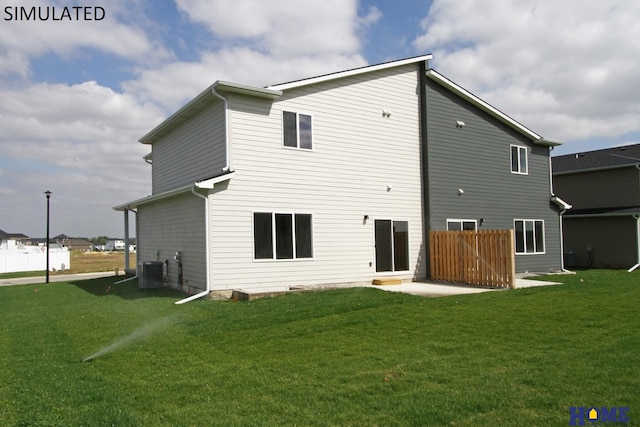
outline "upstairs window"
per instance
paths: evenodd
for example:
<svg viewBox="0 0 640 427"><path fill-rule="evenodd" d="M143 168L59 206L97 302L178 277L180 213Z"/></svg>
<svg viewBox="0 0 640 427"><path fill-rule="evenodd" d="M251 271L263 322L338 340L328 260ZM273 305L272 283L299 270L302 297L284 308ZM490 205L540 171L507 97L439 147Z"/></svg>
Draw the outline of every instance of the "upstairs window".
<svg viewBox="0 0 640 427"><path fill-rule="evenodd" d="M313 258L312 229L312 214L275 213L269 212L255 212L253 216L254 234L254 259L269 259L286 260L308 258Z"/></svg>
<svg viewBox="0 0 640 427"><path fill-rule="evenodd" d="M312 116L293 112L285 111L283 113L283 144L285 147L309 150L312 150Z"/></svg>
<svg viewBox="0 0 640 427"><path fill-rule="evenodd" d="M527 147L511 145L511 172L517 174L528 174L528 166L527 151Z"/></svg>
<svg viewBox="0 0 640 427"><path fill-rule="evenodd" d="M522 220L518 219L514 220L515 236L515 250L516 254L545 254L544 221L542 220Z"/></svg>

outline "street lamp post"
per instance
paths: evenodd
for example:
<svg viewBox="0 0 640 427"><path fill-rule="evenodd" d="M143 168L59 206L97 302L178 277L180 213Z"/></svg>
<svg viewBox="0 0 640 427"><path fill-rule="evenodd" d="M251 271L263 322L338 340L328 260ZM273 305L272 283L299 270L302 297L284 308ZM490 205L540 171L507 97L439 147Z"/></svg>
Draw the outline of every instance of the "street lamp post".
<svg viewBox="0 0 640 427"><path fill-rule="evenodd" d="M47 200L47 212L46 235L46 283L49 284L49 244L50 236L49 232L50 218L50 207L49 203L52 192L47 190L45 193Z"/></svg>

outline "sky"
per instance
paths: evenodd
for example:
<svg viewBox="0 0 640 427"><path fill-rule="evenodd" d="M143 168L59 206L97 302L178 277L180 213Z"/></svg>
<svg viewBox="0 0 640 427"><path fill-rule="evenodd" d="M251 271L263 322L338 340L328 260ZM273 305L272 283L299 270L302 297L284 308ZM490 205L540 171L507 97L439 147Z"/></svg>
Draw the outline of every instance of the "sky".
<svg viewBox="0 0 640 427"><path fill-rule="evenodd" d="M429 0L72 0L0 0L0 230L42 238L46 232L46 190L51 191L50 210L51 235L64 234L75 237L124 236L123 215L111 207L151 194L151 168L142 158L151 148L136 141L216 80L262 86L424 54L433 54L432 68L544 137L566 142L552 154L566 154L640 142L640 2L621 0ZM21 8L28 12L35 7L42 19L26 19Z"/></svg>

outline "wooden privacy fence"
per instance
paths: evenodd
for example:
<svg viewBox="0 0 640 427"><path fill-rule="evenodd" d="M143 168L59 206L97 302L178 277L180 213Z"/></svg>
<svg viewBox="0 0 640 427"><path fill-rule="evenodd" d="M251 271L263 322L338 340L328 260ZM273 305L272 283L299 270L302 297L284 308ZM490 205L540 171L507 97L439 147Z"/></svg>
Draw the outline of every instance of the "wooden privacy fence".
<svg viewBox="0 0 640 427"><path fill-rule="evenodd" d="M515 287L515 258L513 230L484 230L480 231L433 231L429 232L431 279L438 280L491 287Z"/></svg>

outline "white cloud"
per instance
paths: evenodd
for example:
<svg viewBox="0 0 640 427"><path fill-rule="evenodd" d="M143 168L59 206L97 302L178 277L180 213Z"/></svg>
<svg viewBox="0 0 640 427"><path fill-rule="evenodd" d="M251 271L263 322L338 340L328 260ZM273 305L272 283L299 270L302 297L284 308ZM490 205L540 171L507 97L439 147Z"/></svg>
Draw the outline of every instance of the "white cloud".
<svg viewBox="0 0 640 427"><path fill-rule="evenodd" d="M13 7L10 14L3 13L3 20L0 26L0 75L14 74L26 78L31 74L30 59L50 53L65 57L72 55L81 49L97 49L103 52L138 62L149 63L170 56L169 52L160 46L135 22L125 22L133 16L145 16L141 13L136 13L134 8L135 2L114 1L102 6L105 11L105 19L98 21L71 20L55 21L50 19L45 21L36 20L17 20ZM56 2L40 0L35 0L26 5L15 2L29 10L34 6L36 11L54 7L61 11L63 6L76 6L68 2ZM14 19L4 20L10 17Z"/></svg>
<svg viewBox="0 0 640 427"><path fill-rule="evenodd" d="M186 101L192 98L217 80L225 80L257 86L264 86L366 65L366 60L359 54L348 55L336 54L312 55L300 55L286 60L245 48L231 48L214 52L204 53L198 62L174 62L158 68L140 70L139 78L123 84L124 89L142 99L162 105L169 111L173 111Z"/></svg>
<svg viewBox="0 0 640 427"><path fill-rule="evenodd" d="M0 179L0 193L12 195L12 204L0 208L0 216L14 221L25 220L14 213L37 209L40 193L50 188L56 196L56 202L64 206L58 208L58 218L62 232L74 230L110 229L119 224L116 217L110 225L96 218L111 217L111 206L148 194L150 190L150 170L141 158L150 148L137 143L137 139L162 119L164 114L155 105L139 103L129 95L115 92L94 82L73 85L34 84L22 89L0 89L0 128L4 129L0 136L0 157L5 173ZM61 215L68 210L68 217Z"/></svg>
<svg viewBox="0 0 640 427"><path fill-rule="evenodd" d="M360 35L382 17L378 8L370 7L362 18L357 15L357 0L323 0L303 3L295 1L176 1L185 18L203 25L210 33L198 33L196 37L214 47L201 50L197 59L176 60L158 37L159 28L171 21L149 22L144 11L157 5L143 0L114 0L104 5L110 20L102 23L70 23L14 22L0 25L0 127L0 194L11 197L11 203L0 204L0 217L5 228L35 236L43 235L42 224L43 190L52 190L52 232L74 235L121 234L122 214L113 212L110 207L149 194L151 168L140 159L151 148L137 143L138 139L187 101L218 79L261 86L367 65L361 53ZM95 50L119 57L127 72L133 72L136 79L119 82L119 88L104 86L91 79L73 84L31 83L33 59L48 56L60 60L90 58ZM32 5L67 4L63 1L33 0ZM177 39L194 36L190 27L175 35ZM120 70L108 70L117 76Z"/></svg>
<svg viewBox="0 0 640 427"><path fill-rule="evenodd" d="M413 41L417 50L433 52L435 66L452 79L545 136L564 139L577 139L596 136L609 137L640 130L640 76L637 72L637 54L640 50L640 27L636 22L640 14L640 3L621 0L603 2L574 0L555 2L524 3L517 0L485 1L435 0L429 14L422 22L423 33Z"/></svg>
<svg viewBox="0 0 640 427"><path fill-rule="evenodd" d="M223 39L242 39L254 42L255 46L278 56L305 55L312 51L317 54L322 53L339 53L354 54L360 47L360 42L355 33L357 18L357 2L353 0L309 0L302 2L295 0L236 0L232 1L222 0L176 0L178 8L188 16L191 20L205 25L210 32Z"/></svg>

